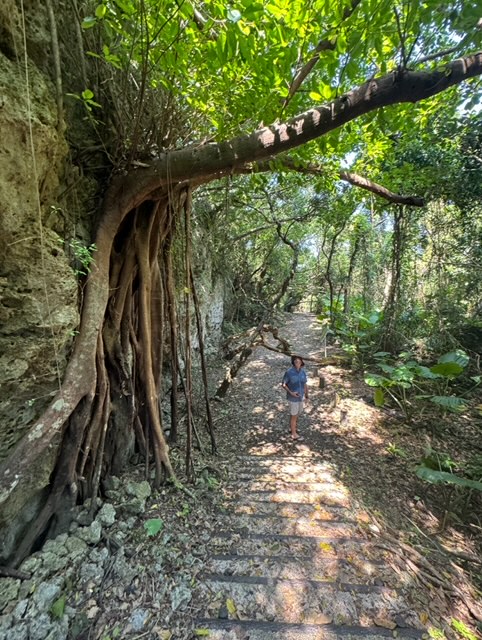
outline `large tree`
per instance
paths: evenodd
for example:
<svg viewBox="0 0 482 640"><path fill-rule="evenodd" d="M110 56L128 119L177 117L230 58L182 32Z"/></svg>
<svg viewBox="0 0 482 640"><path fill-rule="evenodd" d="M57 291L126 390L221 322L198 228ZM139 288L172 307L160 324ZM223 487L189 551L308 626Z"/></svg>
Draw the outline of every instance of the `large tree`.
<svg viewBox="0 0 482 640"><path fill-rule="evenodd" d="M309 159L318 167L356 184L358 177L335 164L355 149L362 128L372 136L380 123L373 117L380 112L393 129L400 125L400 114L395 105L415 104L448 91L447 110L456 109L457 97L448 90L482 74L482 53L470 53L480 38L474 13L456 3L440 10L438 2L410 2L396 5L356 0L337 4L280 0L264 3L211 1L203 3L117 0L97 5L89 18L88 4L80 9L85 30L83 46L91 50L90 61L82 55L77 100L88 111L93 129L100 135L112 167L94 235L95 250L84 292L80 327L59 393L2 465L0 480L0 502L6 502L19 485L27 482L32 465L49 447L59 447L48 501L17 555L25 554L63 501L97 493L101 475L122 467L134 437L144 455L154 454L157 484L165 473L174 476L159 412L163 343L167 335L161 318L174 330L176 322L172 248L175 232L181 228L189 239L193 189L220 177L273 168L269 161L282 153L287 167L307 169ZM422 111L415 106L403 110L405 125L418 126ZM61 64L55 64L60 118L63 118ZM188 241L184 274L187 292L193 289ZM383 197L402 197L386 188ZM376 190L367 178L359 186ZM262 119L275 122L271 126L257 125ZM303 146L308 151L286 157ZM62 54L53 47L56 63ZM315 139L321 144L304 146ZM307 107L318 99L319 106Z"/></svg>

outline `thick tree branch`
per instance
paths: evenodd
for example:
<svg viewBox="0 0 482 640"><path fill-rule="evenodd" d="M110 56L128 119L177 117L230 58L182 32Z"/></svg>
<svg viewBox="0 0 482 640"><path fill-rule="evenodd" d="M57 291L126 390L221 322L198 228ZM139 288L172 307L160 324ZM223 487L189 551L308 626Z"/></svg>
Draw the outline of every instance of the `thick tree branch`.
<svg viewBox="0 0 482 640"><path fill-rule="evenodd" d="M125 176L117 178L108 195L107 205L113 203L122 210L130 210L158 189L170 184L185 181L201 183L232 172L248 163L266 159L311 141L365 114L386 106L408 102L417 102L437 94L468 79L482 74L482 51L451 62L441 69L429 71L392 73L377 79L372 79L329 103L307 111L281 124L274 124L228 141L184 148L164 154L148 168L138 169Z"/></svg>
<svg viewBox="0 0 482 640"><path fill-rule="evenodd" d="M340 171L338 177L342 180L348 182L354 186L367 190L393 203L411 206L423 207L425 203L424 199L419 196L406 196L395 193L383 186L353 172ZM289 170L312 175L323 175L326 171L319 165L312 164L302 165L294 162L289 158L283 158L279 164ZM268 171L272 170L272 165L268 162L262 162L256 164L254 168L250 166L241 172L248 173L255 171Z"/></svg>
<svg viewBox="0 0 482 640"><path fill-rule="evenodd" d="M367 179L357 174L349 172L340 172L339 176L341 180L347 181L354 186L365 189L393 203L409 205L410 206L423 207L425 203L424 199L419 196L405 196L392 192L383 186Z"/></svg>

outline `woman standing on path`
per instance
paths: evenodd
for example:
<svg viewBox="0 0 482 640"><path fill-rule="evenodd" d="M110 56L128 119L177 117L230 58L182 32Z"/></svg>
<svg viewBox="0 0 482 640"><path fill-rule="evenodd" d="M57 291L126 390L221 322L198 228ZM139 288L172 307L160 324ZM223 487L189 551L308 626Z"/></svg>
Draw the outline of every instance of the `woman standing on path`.
<svg viewBox="0 0 482 640"><path fill-rule="evenodd" d="M303 360L300 356L292 356L291 361L293 366L285 372L283 377L282 386L287 392L287 398L290 408L290 426L291 436L293 440L304 440L297 432L297 420L303 409L303 399L308 400L308 394L307 377L305 371L301 368L305 366Z"/></svg>

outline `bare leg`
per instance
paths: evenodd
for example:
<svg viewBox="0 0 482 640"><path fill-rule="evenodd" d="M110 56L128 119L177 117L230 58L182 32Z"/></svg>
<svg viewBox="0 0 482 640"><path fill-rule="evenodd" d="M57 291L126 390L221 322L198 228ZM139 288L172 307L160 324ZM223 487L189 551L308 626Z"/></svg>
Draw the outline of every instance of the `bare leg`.
<svg viewBox="0 0 482 640"><path fill-rule="evenodd" d="M290 426L291 434L292 438L297 438L297 415L294 415L290 417Z"/></svg>

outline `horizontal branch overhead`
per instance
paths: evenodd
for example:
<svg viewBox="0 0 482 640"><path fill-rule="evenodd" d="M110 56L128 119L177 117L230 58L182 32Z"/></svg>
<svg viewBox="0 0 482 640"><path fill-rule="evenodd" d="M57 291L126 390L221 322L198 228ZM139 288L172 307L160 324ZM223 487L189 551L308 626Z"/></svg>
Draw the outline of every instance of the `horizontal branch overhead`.
<svg viewBox="0 0 482 640"><path fill-rule="evenodd" d="M274 124L220 143L209 143L164 153L150 167L134 170L130 175L119 177L110 194L120 209L131 209L147 198L159 188L185 181L205 181L234 170L244 164L269 158L309 142L365 114L385 106L409 102L414 103L430 97L464 81L482 74L482 51L453 61L442 68L429 71L410 71L394 72L377 79L372 79L328 103L309 110L281 124Z"/></svg>

